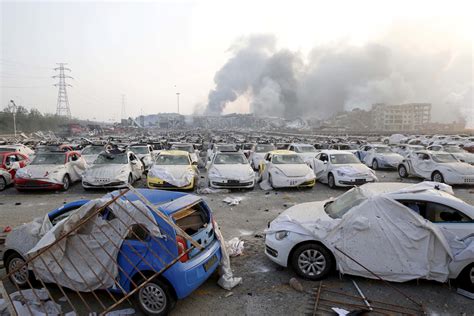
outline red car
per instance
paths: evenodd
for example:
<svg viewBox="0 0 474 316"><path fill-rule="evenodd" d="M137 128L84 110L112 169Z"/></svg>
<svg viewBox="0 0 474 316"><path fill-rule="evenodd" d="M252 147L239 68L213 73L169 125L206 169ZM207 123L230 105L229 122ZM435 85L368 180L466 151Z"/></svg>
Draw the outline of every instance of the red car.
<svg viewBox="0 0 474 316"><path fill-rule="evenodd" d="M15 177L16 171L19 169L24 167L30 163L30 162L29 158L25 155L21 153L17 152L0 152L0 168L6 169L11 175L13 180ZM18 165L14 166L15 163L18 163Z"/></svg>

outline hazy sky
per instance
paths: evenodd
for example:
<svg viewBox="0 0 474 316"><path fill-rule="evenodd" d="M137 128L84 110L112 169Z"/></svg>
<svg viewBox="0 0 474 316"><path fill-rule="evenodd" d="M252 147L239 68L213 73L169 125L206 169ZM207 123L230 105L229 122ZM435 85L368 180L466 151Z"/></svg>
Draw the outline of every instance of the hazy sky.
<svg viewBox="0 0 474 316"><path fill-rule="evenodd" d="M0 48L0 108L5 107L10 99L28 108L35 107L44 112L55 112L57 93L53 79L55 63L65 61L72 70L70 83L74 86L68 89L71 111L75 117L105 120L121 119L121 94L126 95L126 116L135 116L143 113L176 112L176 91L180 92L180 113L191 114L197 105L206 105L209 91L214 87L214 75L229 57L229 47L240 37L255 34L271 34L277 37L279 46L306 54L315 46L341 42L357 46L381 39L401 43L420 42L414 49L442 50L447 49L470 50L472 55L474 20L471 1L349 1L170 1L118 2L66 1L46 2L0 1ZM225 111L245 110L245 104L234 104ZM423 26L421 34L416 25Z"/></svg>

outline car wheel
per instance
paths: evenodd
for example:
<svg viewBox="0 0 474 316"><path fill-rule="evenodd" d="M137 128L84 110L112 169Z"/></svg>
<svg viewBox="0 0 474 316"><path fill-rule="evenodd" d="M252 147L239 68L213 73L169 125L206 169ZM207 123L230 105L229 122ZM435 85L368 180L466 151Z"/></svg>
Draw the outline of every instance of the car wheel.
<svg viewBox="0 0 474 316"><path fill-rule="evenodd" d="M374 170L378 170L379 166L378 167L378 163L376 159L374 159L372 163L372 169Z"/></svg>
<svg viewBox="0 0 474 316"><path fill-rule="evenodd" d="M270 172L268 175L268 181L271 187L274 188L273 182L272 179Z"/></svg>
<svg viewBox="0 0 474 316"><path fill-rule="evenodd" d="M5 178L2 176L0 176L0 191L2 191L6 188L7 184Z"/></svg>
<svg viewBox="0 0 474 316"><path fill-rule="evenodd" d="M406 178L408 177L408 173L406 167L404 165L400 165L398 168L398 172L400 177L402 178Z"/></svg>
<svg viewBox="0 0 474 316"><path fill-rule="evenodd" d="M292 267L298 275L306 279L313 280L320 280L326 278L333 266L333 258L328 250L319 244L303 244L296 249L293 253L291 260Z"/></svg>
<svg viewBox="0 0 474 316"><path fill-rule="evenodd" d="M139 306L142 311L147 315L168 315L174 303L175 300L168 287L168 286L159 280L155 279L150 281L139 290L135 295Z"/></svg>
<svg viewBox="0 0 474 316"><path fill-rule="evenodd" d="M330 173L328 176L328 186L332 189L336 188L335 180L334 175Z"/></svg>
<svg viewBox="0 0 474 316"><path fill-rule="evenodd" d="M17 269L22 266L18 271L14 273L9 276L10 280L15 284L20 287L28 287L28 281L32 282L34 278L32 272L28 270L27 265L24 265L26 261L19 253L13 252L6 260L5 265L7 274Z"/></svg>
<svg viewBox="0 0 474 316"><path fill-rule="evenodd" d="M68 175L67 174L63 177L62 182L62 189L63 191L67 191L69 189L70 185L70 179Z"/></svg>
<svg viewBox="0 0 474 316"><path fill-rule="evenodd" d="M439 171L435 171L432 175L432 180L433 182L444 183L444 178L440 172Z"/></svg>
<svg viewBox="0 0 474 316"><path fill-rule="evenodd" d="M467 266L460 274L457 279L458 283L461 288L471 292L474 292L474 264L470 264L472 265Z"/></svg>

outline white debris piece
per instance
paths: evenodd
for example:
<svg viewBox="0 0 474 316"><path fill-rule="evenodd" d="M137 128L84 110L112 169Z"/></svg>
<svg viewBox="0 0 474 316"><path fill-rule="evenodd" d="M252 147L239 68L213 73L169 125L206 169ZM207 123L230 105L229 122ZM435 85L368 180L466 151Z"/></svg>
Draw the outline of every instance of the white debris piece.
<svg viewBox="0 0 474 316"><path fill-rule="evenodd" d="M238 197L232 198L234 197L227 197L222 201L224 202L231 206L234 206L240 204L241 200L242 202L242 197Z"/></svg>
<svg viewBox="0 0 474 316"><path fill-rule="evenodd" d="M230 257L226 245L224 238L217 224L216 225L215 230L216 237L220 241L221 245L222 258L220 264L218 271L220 277L218 281L218 285L223 288L229 291L233 289L236 286L242 283L242 277L234 277L230 264Z"/></svg>
<svg viewBox="0 0 474 316"><path fill-rule="evenodd" d="M349 314L350 312L344 309L335 307L330 308L339 316L345 316Z"/></svg>
<svg viewBox="0 0 474 316"><path fill-rule="evenodd" d="M227 251L230 257L235 257L240 255L243 253L244 245L244 241L242 241L237 237L235 237L226 242L226 245Z"/></svg>
<svg viewBox="0 0 474 316"><path fill-rule="evenodd" d="M15 309L18 315L31 315L35 316L52 315L60 315L64 313L61 310L61 306L50 300L47 291L43 288L41 289L27 289L12 293L10 297L13 303ZM0 299L0 315L10 315L8 308L8 303L4 299Z"/></svg>
<svg viewBox="0 0 474 316"><path fill-rule="evenodd" d="M197 193L200 194L209 194L224 193L228 193L231 191L227 189L215 189L207 187L205 188L201 188L197 190Z"/></svg>

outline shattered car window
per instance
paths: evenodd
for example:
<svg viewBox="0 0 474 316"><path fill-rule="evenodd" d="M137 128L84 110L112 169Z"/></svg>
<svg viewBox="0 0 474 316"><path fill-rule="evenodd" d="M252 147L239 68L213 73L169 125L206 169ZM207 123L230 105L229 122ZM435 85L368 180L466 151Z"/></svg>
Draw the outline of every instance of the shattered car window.
<svg viewBox="0 0 474 316"><path fill-rule="evenodd" d="M157 165L189 165L189 160L186 156L180 155L160 155L156 158L155 163Z"/></svg>
<svg viewBox="0 0 474 316"><path fill-rule="evenodd" d="M65 155L63 154L52 153L48 154L39 154L35 157L31 163L31 165L47 165L52 164L57 165L64 164L65 162Z"/></svg>
<svg viewBox="0 0 474 316"><path fill-rule="evenodd" d="M238 154L219 154L215 156L214 164L246 164L247 160L244 155Z"/></svg>
<svg viewBox="0 0 474 316"><path fill-rule="evenodd" d="M304 164L304 161L297 155L274 155L272 162L275 164Z"/></svg>
<svg viewBox="0 0 474 316"><path fill-rule="evenodd" d="M316 152L316 149L312 146L297 146L299 147L295 147L295 151L298 153L307 153Z"/></svg>
<svg viewBox="0 0 474 316"><path fill-rule="evenodd" d="M83 155L91 155L100 154L105 149L101 146L92 146L90 147L86 147L82 152Z"/></svg>
<svg viewBox="0 0 474 316"><path fill-rule="evenodd" d="M255 149L255 152L259 153L263 153L275 150L275 147L273 145L267 144L269 145L257 145Z"/></svg>
<svg viewBox="0 0 474 316"><path fill-rule="evenodd" d="M358 159L352 154L333 154L335 155L330 155L330 160L332 164L353 164L360 163Z"/></svg>
<svg viewBox="0 0 474 316"><path fill-rule="evenodd" d="M351 209L356 206L360 204L368 198L362 193L360 189L356 187L348 191L333 201L329 202L325 205L325 210L328 215L332 218L341 218L345 214Z"/></svg>
<svg viewBox="0 0 474 316"><path fill-rule="evenodd" d="M130 148L132 152L133 151L136 154L148 154L149 152L148 147L144 146L137 146L135 147L135 146Z"/></svg>
<svg viewBox="0 0 474 316"><path fill-rule="evenodd" d="M458 160L452 155L451 154L447 154L437 153L438 154L433 154L432 157L433 160L438 163L444 163L457 162Z"/></svg>
<svg viewBox="0 0 474 316"><path fill-rule="evenodd" d="M94 162L94 164L127 164L128 162L127 156L126 153L118 154L111 154L103 153L105 154L100 154Z"/></svg>

